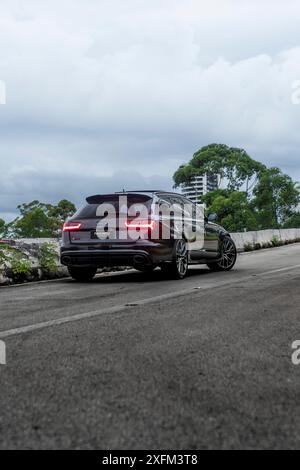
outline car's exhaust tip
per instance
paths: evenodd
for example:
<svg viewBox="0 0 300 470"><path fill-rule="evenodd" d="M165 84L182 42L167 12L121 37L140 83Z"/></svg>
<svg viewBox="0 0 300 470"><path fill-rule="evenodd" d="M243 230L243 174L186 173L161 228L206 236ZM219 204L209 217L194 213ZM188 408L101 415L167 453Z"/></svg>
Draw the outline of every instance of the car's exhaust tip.
<svg viewBox="0 0 300 470"><path fill-rule="evenodd" d="M61 260L62 264L65 265L70 265L71 263L71 257L67 256L63 256Z"/></svg>
<svg viewBox="0 0 300 470"><path fill-rule="evenodd" d="M133 258L133 260L134 264L139 265L146 264L146 260L144 256L140 255L135 255Z"/></svg>
<svg viewBox="0 0 300 470"><path fill-rule="evenodd" d="M133 256L133 267L138 270L141 271L145 270L152 266L152 264L149 258L146 256L139 254Z"/></svg>

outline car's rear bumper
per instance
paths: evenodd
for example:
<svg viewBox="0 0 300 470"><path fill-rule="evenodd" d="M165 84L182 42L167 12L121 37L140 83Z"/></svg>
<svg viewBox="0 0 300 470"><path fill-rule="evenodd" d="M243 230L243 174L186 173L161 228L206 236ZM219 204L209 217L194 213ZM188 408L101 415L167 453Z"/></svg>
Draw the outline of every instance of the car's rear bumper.
<svg viewBox="0 0 300 470"><path fill-rule="evenodd" d="M92 266L96 267L111 266L135 266L156 265L167 261L171 261L172 257L172 246L164 244L152 244L154 245L145 247L137 246L136 248L110 249L97 249L93 248L85 249L75 249L72 247L63 247L61 250L61 263L66 266Z"/></svg>

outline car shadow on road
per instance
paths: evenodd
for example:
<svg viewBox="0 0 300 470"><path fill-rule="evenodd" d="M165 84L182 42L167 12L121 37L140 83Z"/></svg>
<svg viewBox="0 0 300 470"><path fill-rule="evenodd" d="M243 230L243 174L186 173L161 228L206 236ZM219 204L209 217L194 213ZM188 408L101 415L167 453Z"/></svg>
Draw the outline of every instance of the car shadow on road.
<svg viewBox="0 0 300 470"><path fill-rule="evenodd" d="M99 283L104 284L135 283L141 283L170 282L174 282L174 279L166 276L167 275L160 270L162 269L157 268L153 272L147 273L131 270L122 272L117 272L101 274L95 277L89 284L95 284ZM208 268L204 267L194 267L189 269L188 273L185 279L198 276L206 276L213 273ZM176 282L184 282L184 280L180 281L179 280ZM77 282L75 281L68 281L71 282Z"/></svg>

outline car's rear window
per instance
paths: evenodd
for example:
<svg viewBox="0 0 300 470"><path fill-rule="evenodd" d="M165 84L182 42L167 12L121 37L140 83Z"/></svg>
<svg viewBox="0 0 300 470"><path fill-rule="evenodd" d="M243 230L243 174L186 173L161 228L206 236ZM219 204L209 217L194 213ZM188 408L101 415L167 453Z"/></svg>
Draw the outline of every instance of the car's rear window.
<svg viewBox="0 0 300 470"><path fill-rule="evenodd" d="M89 198L90 202L80 208L74 216L74 218L87 219L92 218L96 218L97 208L102 204L108 204L112 205L115 209L116 213L120 212L119 211L119 197L127 197L127 206L128 208L136 204L142 204L146 206L149 213L151 209L152 199L151 197L142 195L131 195L126 194L122 195L119 195L107 197L108 196L101 197L97 196Z"/></svg>

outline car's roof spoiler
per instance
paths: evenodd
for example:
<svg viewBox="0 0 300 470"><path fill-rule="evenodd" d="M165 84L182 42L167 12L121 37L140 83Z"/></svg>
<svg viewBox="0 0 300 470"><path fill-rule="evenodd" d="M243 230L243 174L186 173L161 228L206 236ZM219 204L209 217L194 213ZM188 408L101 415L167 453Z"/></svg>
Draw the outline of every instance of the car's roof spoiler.
<svg viewBox="0 0 300 470"><path fill-rule="evenodd" d="M95 204L103 202L105 200L106 200L110 199L116 195L113 194L107 194L103 195L93 195L86 198L86 202L90 204Z"/></svg>
<svg viewBox="0 0 300 470"><path fill-rule="evenodd" d="M145 201L151 199L151 195L143 194L141 193L125 192L123 193L119 193L100 195L96 195L90 196L86 198L86 202L89 204L100 204L106 201L108 201L116 198L123 195L131 197L136 195L144 199Z"/></svg>

